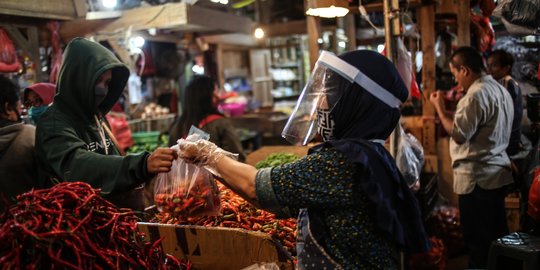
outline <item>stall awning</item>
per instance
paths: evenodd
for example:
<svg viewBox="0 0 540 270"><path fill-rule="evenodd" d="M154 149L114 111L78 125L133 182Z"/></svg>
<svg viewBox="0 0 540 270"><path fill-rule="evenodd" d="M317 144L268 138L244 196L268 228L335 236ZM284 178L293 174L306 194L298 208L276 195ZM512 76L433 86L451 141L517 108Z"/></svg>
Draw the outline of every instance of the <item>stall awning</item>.
<svg viewBox="0 0 540 270"><path fill-rule="evenodd" d="M253 28L253 21L247 17L243 17L224 12L185 3L169 3L164 5L154 6L142 7L121 11L117 18L96 20L80 19L64 22L62 26L61 34L63 38L90 35L110 35L120 34L129 29L132 31L144 30L153 28L158 29L165 29L175 32L223 33L251 33ZM95 16L100 14L92 14Z"/></svg>
<svg viewBox="0 0 540 270"><path fill-rule="evenodd" d="M63 20L71 20L82 17L86 14L86 5L84 0L38 0L40 1L32 0L0 0L0 14L6 15L48 19Z"/></svg>

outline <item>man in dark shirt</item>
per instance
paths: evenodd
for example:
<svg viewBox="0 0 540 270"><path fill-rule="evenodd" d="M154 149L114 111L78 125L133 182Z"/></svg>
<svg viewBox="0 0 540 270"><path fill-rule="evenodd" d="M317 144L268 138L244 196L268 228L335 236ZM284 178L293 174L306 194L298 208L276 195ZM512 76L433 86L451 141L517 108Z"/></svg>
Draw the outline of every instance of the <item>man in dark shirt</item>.
<svg viewBox="0 0 540 270"><path fill-rule="evenodd" d="M487 70L489 74L506 88L512 97L514 108L514 115L510 140L508 147L506 151L509 156L513 156L519 152L521 148L520 140L521 136L521 121L523 113L522 97L520 88L515 80L510 75L514 61L513 56L509 53L503 50L494 50L489 56L487 60Z"/></svg>

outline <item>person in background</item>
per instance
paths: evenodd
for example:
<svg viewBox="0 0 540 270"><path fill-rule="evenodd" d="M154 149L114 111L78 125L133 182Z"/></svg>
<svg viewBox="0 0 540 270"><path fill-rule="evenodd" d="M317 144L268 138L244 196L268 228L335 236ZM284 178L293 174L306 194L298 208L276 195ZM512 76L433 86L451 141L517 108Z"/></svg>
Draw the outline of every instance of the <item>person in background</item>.
<svg viewBox="0 0 540 270"><path fill-rule="evenodd" d="M34 152L35 127L31 125L26 125L21 122L21 105L18 86L4 76L0 76L0 193L5 199L12 200L18 195L36 187L38 183L37 164ZM4 204L0 203L0 210Z"/></svg>
<svg viewBox="0 0 540 270"><path fill-rule="evenodd" d="M170 171L175 154L172 149L159 148L152 153L145 152L121 157L118 147L112 141L112 133L107 132L108 123L105 117L121 95L129 76L129 70L111 51L97 43L81 38L74 38L66 47L57 85L58 93L54 98L54 102L43 114L37 124L36 133L36 153L43 177L43 186L50 186L59 181L85 181L95 188L100 188L103 196L119 206L140 209L145 206L137 204L143 200L142 188L137 188L140 192L130 193L142 184L150 181L157 173ZM141 198L133 198L138 194Z"/></svg>
<svg viewBox="0 0 540 270"><path fill-rule="evenodd" d="M28 110L28 115L34 124L37 123L39 118L52 102L56 91L56 85L49 83L36 83L24 89L23 98L23 102L25 106Z"/></svg>
<svg viewBox="0 0 540 270"><path fill-rule="evenodd" d="M184 138L188 134L189 130L192 125L203 130L210 135L210 141L222 148L228 151L239 154L239 160L244 162L245 156L238 135L234 127L226 117L218 111L218 105L219 99L217 95L218 89L215 80L208 76L204 75L196 75L186 87L185 98L182 115L173 123L170 130L169 145L174 145L180 138Z"/></svg>
<svg viewBox="0 0 540 270"><path fill-rule="evenodd" d="M459 206L464 239L465 243L469 250L469 269L487 268L488 255L491 242L496 239L508 234L504 200L508 185L513 182L510 166L510 161L506 151L510 138L514 110L512 99L508 91L493 79L490 75L486 75L482 55L472 47L461 47L454 52L450 60L450 69L458 84L458 88L465 93L459 101L453 118L446 110L442 92L438 91L430 95L430 101L434 106L445 130L451 136L450 147L450 154L452 161L454 185L454 192L459 195Z"/></svg>
<svg viewBox="0 0 540 270"><path fill-rule="evenodd" d="M507 89L513 101L514 117L512 123L512 129L509 144L507 150L508 155L511 156L518 154L522 147L520 139L521 137L521 122L523 114L523 108L521 91L518 84L511 76L511 72L514 60L512 55L503 50L496 50L491 53L487 59L487 70L490 75Z"/></svg>
<svg viewBox="0 0 540 270"><path fill-rule="evenodd" d="M200 140L193 142L181 139L179 156L189 162L210 167L221 175L221 181L254 205L283 217L298 217L297 255L299 269L399 269L399 251L422 252L430 248L423 226L418 203L396 166L395 162L384 146L384 142L395 128L400 118L399 105L408 98L408 92L394 65L383 56L373 51L360 50L346 53L338 57L326 52L322 53L302 94L282 134L290 143L306 145L318 133L325 142L310 149L308 155L294 162L271 168L258 169L230 158L228 153L211 142Z"/></svg>

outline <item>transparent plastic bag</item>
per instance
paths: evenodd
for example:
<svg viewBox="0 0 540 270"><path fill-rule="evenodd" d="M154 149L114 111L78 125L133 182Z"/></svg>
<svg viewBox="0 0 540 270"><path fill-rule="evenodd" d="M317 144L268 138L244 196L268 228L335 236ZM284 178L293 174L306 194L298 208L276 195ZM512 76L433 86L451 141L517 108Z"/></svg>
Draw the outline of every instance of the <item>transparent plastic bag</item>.
<svg viewBox="0 0 540 270"><path fill-rule="evenodd" d="M168 213L174 216L192 217L193 216L212 216L221 214L221 208L218 188L212 174L207 169L185 162L183 159L179 158L174 161L170 172L158 174L155 185L154 192L154 202L158 211ZM202 132L200 136L195 136L190 138L197 139L208 139L208 135L198 129L198 132ZM172 147L172 149L178 150L178 144Z"/></svg>
<svg viewBox="0 0 540 270"><path fill-rule="evenodd" d="M186 159L190 162L206 169L217 177L221 177L215 166L218 160L225 156L237 160L239 155L231 153L222 149L213 143L209 141L209 135L203 131L193 126L191 126L189 134L185 139L180 139L176 142L180 149L182 149L179 153L179 158Z"/></svg>
<svg viewBox="0 0 540 270"><path fill-rule="evenodd" d="M540 13L540 5L535 4L531 1L500 0L499 0L496 7L493 12L492 15L500 18L509 34L522 36L529 35L536 35L540 34L540 25L538 25L540 21L538 14ZM533 8L528 11L520 15L519 10L525 7L527 11L531 7ZM532 22L529 24L519 24L525 20ZM515 2L524 2L522 3L513 3ZM532 20L536 19L536 23Z"/></svg>
<svg viewBox="0 0 540 270"><path fill-rule="evenodd" d="M404 132L403 128L399 125L400 132L400 136L398 144L398 151L396 157L396 163L398 168L402 174L408 185L411 189L415 190L419 189L420 176L424 161L424 153L423 148L419 141L411 134Z"/></svg>

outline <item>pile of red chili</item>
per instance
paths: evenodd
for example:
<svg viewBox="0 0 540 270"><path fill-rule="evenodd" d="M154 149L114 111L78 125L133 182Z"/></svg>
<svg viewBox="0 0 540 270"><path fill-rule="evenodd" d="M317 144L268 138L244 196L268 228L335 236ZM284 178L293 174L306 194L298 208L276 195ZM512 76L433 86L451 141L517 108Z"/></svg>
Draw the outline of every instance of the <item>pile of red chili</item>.
<svg viewBox="0 0 540 270"><path fill-rule="evenodd" d="M144 234L137 231L136 224L138 217L129 209L119 209L99 195L99 190L94 190L88 184L79 182L71 183L65 182L48 189L34 190L18 196L16 204L7 209L0 217L0 264L5 269L39 269L43 268L80 269L190 269L192 264L181 262L175 258L164 253L161 247L161 239L153 243L147 241Z"/></svg>
<svg viewBox="0 0 540 270"><path fill-rule="evenodd" d="M169 213L161 213L156 215L152 222L172 224L191 225L198 225L210 227L224 227L239 228L254 231L264 232L276 238L292 255L296 254L295 248L296 230L296 220L292 218L286 219L277 219L274 214L256 208L231 190L218 183L220 192L221 208L223 215L219 216L208 216L196 217L176 216Z"/></svg>
<svg viewBox="0 0 540 270"><path fill-rule="evenodd" d="M174 216L181 216L185 217L202 216L219 215L220 206L219 191L215 184L209 185L202 181L200 181L188 191L185 188L179 187L173 192L169 193L159 193L154 195L154 202L160 212L168 213Z"/></svg>

